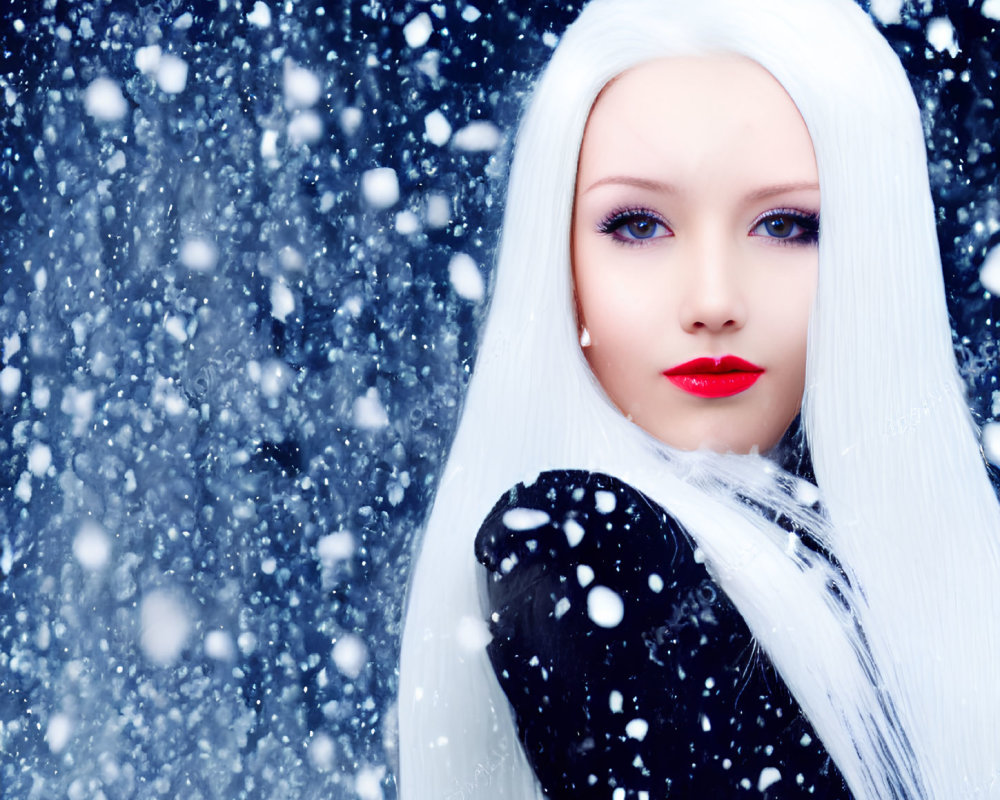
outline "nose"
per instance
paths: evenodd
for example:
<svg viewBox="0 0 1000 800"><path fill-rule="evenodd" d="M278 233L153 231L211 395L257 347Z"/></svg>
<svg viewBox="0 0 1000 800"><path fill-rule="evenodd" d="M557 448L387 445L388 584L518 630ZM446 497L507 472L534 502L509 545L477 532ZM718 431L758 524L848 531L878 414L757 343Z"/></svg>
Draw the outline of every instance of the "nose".
<svg viewBox="0 0 1000 800"><path fill-rule="evenodd" d="M734 332L745 326L747 315L747 305L737 262L737 255L723 247L719 247L717 242L694 246L686 265L687 280L679 311L681 328L688 333L715 333Z"/></svg>

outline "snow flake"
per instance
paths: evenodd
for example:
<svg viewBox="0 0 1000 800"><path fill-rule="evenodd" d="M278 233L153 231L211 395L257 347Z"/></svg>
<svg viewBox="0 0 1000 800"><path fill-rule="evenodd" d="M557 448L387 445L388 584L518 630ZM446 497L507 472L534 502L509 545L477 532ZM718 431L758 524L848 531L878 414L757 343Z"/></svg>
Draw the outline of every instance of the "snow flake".
<svg viewBox="0 0 1000 800"><path fill-rule="evenodd" d="M621 713L623 709L623 696L621 692L617 690L612 690L609 697L609 707L612 713Z"/></svg>
<svg viewBox="0 0 1000 800"><path fill-rule="evenodd" d="M147 658L161 666L170 666L178 659L189 635L191 624L188 614L181 600L173 592L166 590L154 590L143 598L140 609L141 623L141 646Z"/></svg>
<svg viewBox="0 0 1000 800"><path fill-rule="evenodd" d="M361 110L355 107L345 107L341 113L340 118L340 122L341 128L346 135L351 136L357 131L361 124L363 117Z"/></svg>
<svg viewBox="0 0 1000 800"><path fill-rule="evenodd" d="M307 755L310 763L316 770L324 772L332 770L335 765L335 757L336 753L334 740L327 734L321 732L315 734L308 746Z"/></svg>
<svg viewBox="0 0 1000 800"><path fill-rule="evenodd" d="M286 245L279 250L278 255L278 261L283 270L292 271L299 271L303 269L305 264L302 254L294 248Z"/></svg>
<svg viewBox="0 0 1000 800"><path fill-rule="evenodd" d="M433 31L431 19L429 15L425 12L421 12L406 24L403 29L404 36L408 46L414 49L420 48L427 43Z"/></svg>
<svg viewBox="0 0 1000 800"><path fill-rule="evenodd" d="M460 619L456 628L456 639L462 649L469 652L475 652L483 650L493 639L486 621L476 616L466 615Z"/></svg>
<svg viewBox="0 0 1000 800"><path fill-rule="evenodd" d="M321 139L323 132L322 120L314 111L308 110L296 113L289 122L286 129L286 133L289 143L294 147L315 143Z"/></svg>
<svg viewBox="0 0 1000 800"><path fill-rule="evenodd" d="M178 316L168 316L164 321L164 329L169 335L179 343L183 343L187 341L188 337L184 320Z"/></svg>
<svg viewBox="0 0 1000 800"><path fill-rule="evenodd" d="M353 407L353 414L354 424L358 427L365 430L378 430L388 426L389 420L385 409L381 401L379 393L376 388L372 387L367 390L366 394L355 399Z"/></svg>
<svg viewBox="0 0 1000 800"><path fill-rule="evenodd" d="M584 588L590 584L595 579L595 574L592 568L587 565L582 564L577 566L576 572L577 580L580 586Z"/></svg>
<svg viewBox="0 0 1000 800"><path fill-rule="evenodd" d="M34 443L31 447L28 453L28 470L36 477L44 477L48 471L52 463L52 455L50 447L43 443Z"/></svg>
<svg viewBox="0 0 1000 800"><path fill-rule="evenodd" d="M460 150L471 152L491 151L496 149L500 142L500 132L496 125L487 121L475 121L468 124L455 133L453 140L454 146Z"/></svg>
<svg viewBox="0 0 1000 800"><path fill-rule="evenodd" d="M947 17L938 17L929 21L926 32L927 40L936 51L940 52L947 50L952 57L956 56L959 50L958 44L955 38L955 30L953 25Z"/></svg>
<svg viewBox="0 0 1000 800"><path fill-rule="evenodd" d="M15 332L12 335L2 337L2 352L4 360L9 361L21 348L21 338L19 333Z"/></svg>
<svg viewBox="0 0 1000 800"><path fill-rule="evenodd" d="M218 251L215 245L209 240L197 237L184 240L179 253L179 259L182 265L191 270L198 272L207 272L212 270L216 265L218 258Z"/></svg>
<svg viewBox="0 0 1000 800"><path fill-rule="evenodd" d="M502 519L504 526L513 531L524 531L536 529L550 522L550 516L545 512L540 510L524 508L513 508L504 513Z"/></svg>
<svg viewBox="0 0 1000 800"><path fill-rule="evenodd" d="M91 571L97 571L103 568L109 563L111 555L111 541L104 529L95 522L87 520L81 525L72 543L72 551L78 563L85 569Z"/></svg>
<svg viewBox="0 0 1000 800"><path fill-rule="evenodd" d="M639 718L635 718L626 724L625 729L626 733L629 737L639 741L643 741L648 732L649 725L646 720Z"/></svg>
<svg viewBox="0 0 1000 800"><path fill-rule="evenodd" d="M283 279L279 279L272 282L270 290L271 314L274 318L282 322L286 322L288 315L294 311L295 307L295 300L294 295Z"/></svg>
<svg viewBox="0 0 1000 800"><path fill-rule="evenodd" d="M338 670L346 677L352 680L358 677L368 660L368 649L360 637L352 633L347 633L339 638L334 645L331 652L331 657Z"/></svg>
<svg viewBox="0 0 1000 800"><path fill-rule="evenodd" d="M150 75L155 75L159 65L162 54L161 46L154 44L147 46L138 48L134 55L134 61L135 65L143 74Z"/></svg>
<svg viewBox="0 0 1000 800"><path fill-rule="evenodd" d="M31 475L29 471L24 471L20 476L14 490L15 496L25 504L29 503L32 496ZM3 570L6 572L9 570Z"/></svg>
<svg viewBox="0 0 1000 800"><path fill-rule="evenodd" d="M356 547L353 535L347 531L339 531L334 533L323 536L317 541L316 548L317 555L324 568L331 569L341 561L348 559L354 554Z"/></svg>
<svg viewBox="0 0 1000 800"><path fill-rule="evenodd" d="M481 274L474 260L468 255L464 253L456 253L449 262L449 280L456 293L462 298L475 302L481 301L485 293L485 285Z"/></svg>
<svg viewBox="0 0 1000 800"><path fill-rule="evenodd" d="M232 661L235 656L235 647L231 636L227 632L219 630L214 630L207 633L204 640L204 650L207 656L218 661Z"/></svg>
<svg viewBox="0 0 1000 800"><path fill-rule="evenodd" d="M616 497L613 492L602 490L595 491L595 506L598 512L602 514L608 514L614 511L616 507Z"/></svg>
<svg viewBox="0 0 1000 800"><path fill-rule="evenodd" d="M569 611L571 604L568 598L564 597L558 600L555 606L554 615L557 620L564 616Z"/></svg>
<svg viewBox="0 0 1000 800"><path fill-rule="evenodd" d="M101 77L96 79L89 84L84 94L84 106L88 114L97 121L110 122L122 119L128 111L128 105L117 82L108 78Z"/></svg>
<svg viewBox="0 0 1000 800"><path fill-rule="evenodd" d="M63 713L56 713L51 716L46 727L45 738L51 752L57 754L63 751L72 736L74 726L69 716Z"/></svg>
<svg viewBox="0 0 1000 800"><path fill-rule="evenodd" d="M1000 245L993 247L987 255L979 271L979 279L984 289L994 295L1000 296ZM1000 5L1000 0L996 0L999 7Z"/></svg>
<svg viewBox="0 0 1000 800"><path fill-rule="evenodd" d="M113 175L126 167L126 155L120 150L116 150L106 162L105 167L108 173Z"/></svg>
<svg viewBox="0 0 1000 800"><path fill-rule="evenodd" d="M189 68L187 63L183 59L171 54L163 54L159 60L156 70L156 82L160 89L167 94L180 94L186 87Z"/></svg>
<svg viewBox="0 0 1000 800"><path fill-rule="evenodd" d="M382 784L386 771L386 766L373 766L369 765L361 768L355 776L354 790L360 800L383 800Z"/></svg>
<svg viewBox="0 0 1000 800"><path fill-rule="evenodd" d="M439 146L445 145L448 141L451 135L452 129L448 121L440 110L434 110L425 116L424 120L425 128L425 137L433 144Z"/></svg>
<svg viewBox="0 0 1000 800"><path fill-rule="evenodd" d="M381 167L368 170L362 174L361 187L363 196L370 206L376 209L383 209L391 207L399 200L400 194L398 179L394 169L387 167Z"/></svg>
<svg viewBox="0 0 1000 800"><path fill-rule="evenodd" d="M902 20L901 13L903 4L903 0L872 0L871 5L871 13L882 25L888 25L899 24Z"/></svg>
<svg viewBox="0 0 1000 800"><path fill-rule="evenodd" d="M261 157L272 166L278 166L277 157L278 130L264 130L261 137L260 150Z"/></svg>
<svg viewBox="0 0 1000 800"><path fill-rule="evenodd" d="M591 620L597 625L604 628L612 628L621 623L624 615L624 603L620 595L608 587L597 585L590 590L587 597L588 614Z"/></svg>
<svg viewBox="0 0 1000 800"><path fill-rule="evenodd" d="M575 519L567 519L563 525L563 529L570 547L576 547L582 540L585 534L585 530Z"/></svg>
<svg viewBox="0 0 1000 800"><path fill-rule="evenodd" d="M82 435L93 415L95 396L94 390L90 389L86 390L80 389L74 386L69 386L64 390L59 410L73 418L73 434L77 436ZM154 391L154 400L157 395Z"/></svg>
<svg viewBox="0 0 1000 800"><path fill-rule="evenodd" d="M284 62L283 87L285 106L287 110L300 109L308 109L317 103L322 93L322 87L319 77L313 72L305 68L298 66L289 58Z"/></svg>
<svg viewBox="0 0 1000 800"><path fill-rule="evenodd" d="M279 359L268 359L260 365L259 383L262 395L269 398L276 398L282 395L292 379L292 372L290 367L283 361Z"/></svg>
<svg viewBox="0 0 1000 800"><path fill-rule="evenodd" d="M758 791L762 793L766 791L773 784L781 780L781 772L777 768L771 767L765 767L761 772L758 779L757 786Z"/></svg>
<svg viewBox="0 0 1000 800"><path fill-rule="evenodd" d="M661 576L656 573L651 573L648 578L648 587L655 593L660 593L664 587L664 582Z"/></svg>
<svg viewBox="0 0 1000 800"><path fill-rule="evenodd" d="M418 216L413 212L409 210L403 210L396 214L394 227L397 232L404 235L410 235L416 233L420 230L420 225Z"/></svg>
<svg viewBox="0 0 1000 800"><path fill-rule="evenodd" d="M450 200L447 195L435 193L428 195L426 202L426 209L425 216L428 226L435 229L443 228L448 225L451 220L451 205Z"/></svg>
<svg viewBox="0 0 1000 800"><path fill-rule="evenodd" d="M247 21L259 28L266 28L270 26L272 21L272 15L269 6L260 0L254 3L252 11L247 14Z"/></svg>
<svg viewBox="0 0 1000 800"><path fill-rule="evenodd" d="M0 393L6 396L10 397L14 395L19 391L21 380L21 370L15 367L7 365L0 372Z"/></svg>

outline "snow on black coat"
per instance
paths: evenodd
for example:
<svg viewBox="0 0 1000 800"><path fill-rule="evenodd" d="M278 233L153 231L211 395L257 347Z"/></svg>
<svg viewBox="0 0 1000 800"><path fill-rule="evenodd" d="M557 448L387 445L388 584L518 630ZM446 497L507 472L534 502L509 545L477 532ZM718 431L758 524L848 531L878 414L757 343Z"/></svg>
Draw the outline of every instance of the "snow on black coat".
<svg viewBox="0 0 1000 800"><path fill-rule="evenodd" d="M544 472L534 484L514 486L494 507L476 537L476 554L489 571L488 590L492 639L487 654L511 705L519 735L542 787L550 798L621 800L652 798L849 798L842 777L766 656L758 649L742 617L713 580L687 534L666 512L639 492L611 476L577 471Z"/></svg>

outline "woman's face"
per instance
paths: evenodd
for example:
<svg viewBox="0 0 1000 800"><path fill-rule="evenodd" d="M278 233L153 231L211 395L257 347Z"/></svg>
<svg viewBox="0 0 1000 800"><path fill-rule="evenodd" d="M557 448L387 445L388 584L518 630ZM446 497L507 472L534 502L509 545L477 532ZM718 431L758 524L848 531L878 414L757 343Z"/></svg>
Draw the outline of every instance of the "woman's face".
<svg viewBox="0 0 1000 800"><path fill-rule="evenodd" d="M579 160L572 232L572 258L580 324L591 338L584 352L603 388L622 412L661 441L678 448L739 452L766 451L776 444L798 412L803 394L808 320L817 282L820 193L811 136L792 101L771 74L749 59L722 55L650 61L618 76L597 98L586 127Z"/></svg>

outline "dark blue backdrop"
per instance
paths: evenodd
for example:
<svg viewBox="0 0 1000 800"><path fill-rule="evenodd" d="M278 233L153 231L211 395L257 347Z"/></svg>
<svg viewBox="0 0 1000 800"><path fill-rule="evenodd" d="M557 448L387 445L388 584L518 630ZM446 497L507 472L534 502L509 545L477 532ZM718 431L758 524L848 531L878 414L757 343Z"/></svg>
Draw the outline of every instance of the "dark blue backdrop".
<svg viewBox="0 0 1000 800"><path fill-rule="evenodd" d="M133 2L23 0L5 4L0 35L0 345L0 718L0 795L5 797L395 798L393 701L404 589L412 550L457 418L484 304L449 276L453 256L466 253L487 282L497 237L510 140L528 86L580 4L425 2L267 2L271 24L251 0ZM999 34L983 3L928 1L884 29L902 57L923 105L956 340L973 407L983 422L994 417L996 306L978 282L978 267L1000 237L995 89ZM424 131L434 110L457 132L475 120L493 123L503 138L496 149L471 150ZM364 171L391 167L400 193L386 209L363 189ZM948 16L959 48L939 51L927 41L929 21ZM86 92L102 77L112 80L107 99Z"/></svg>

